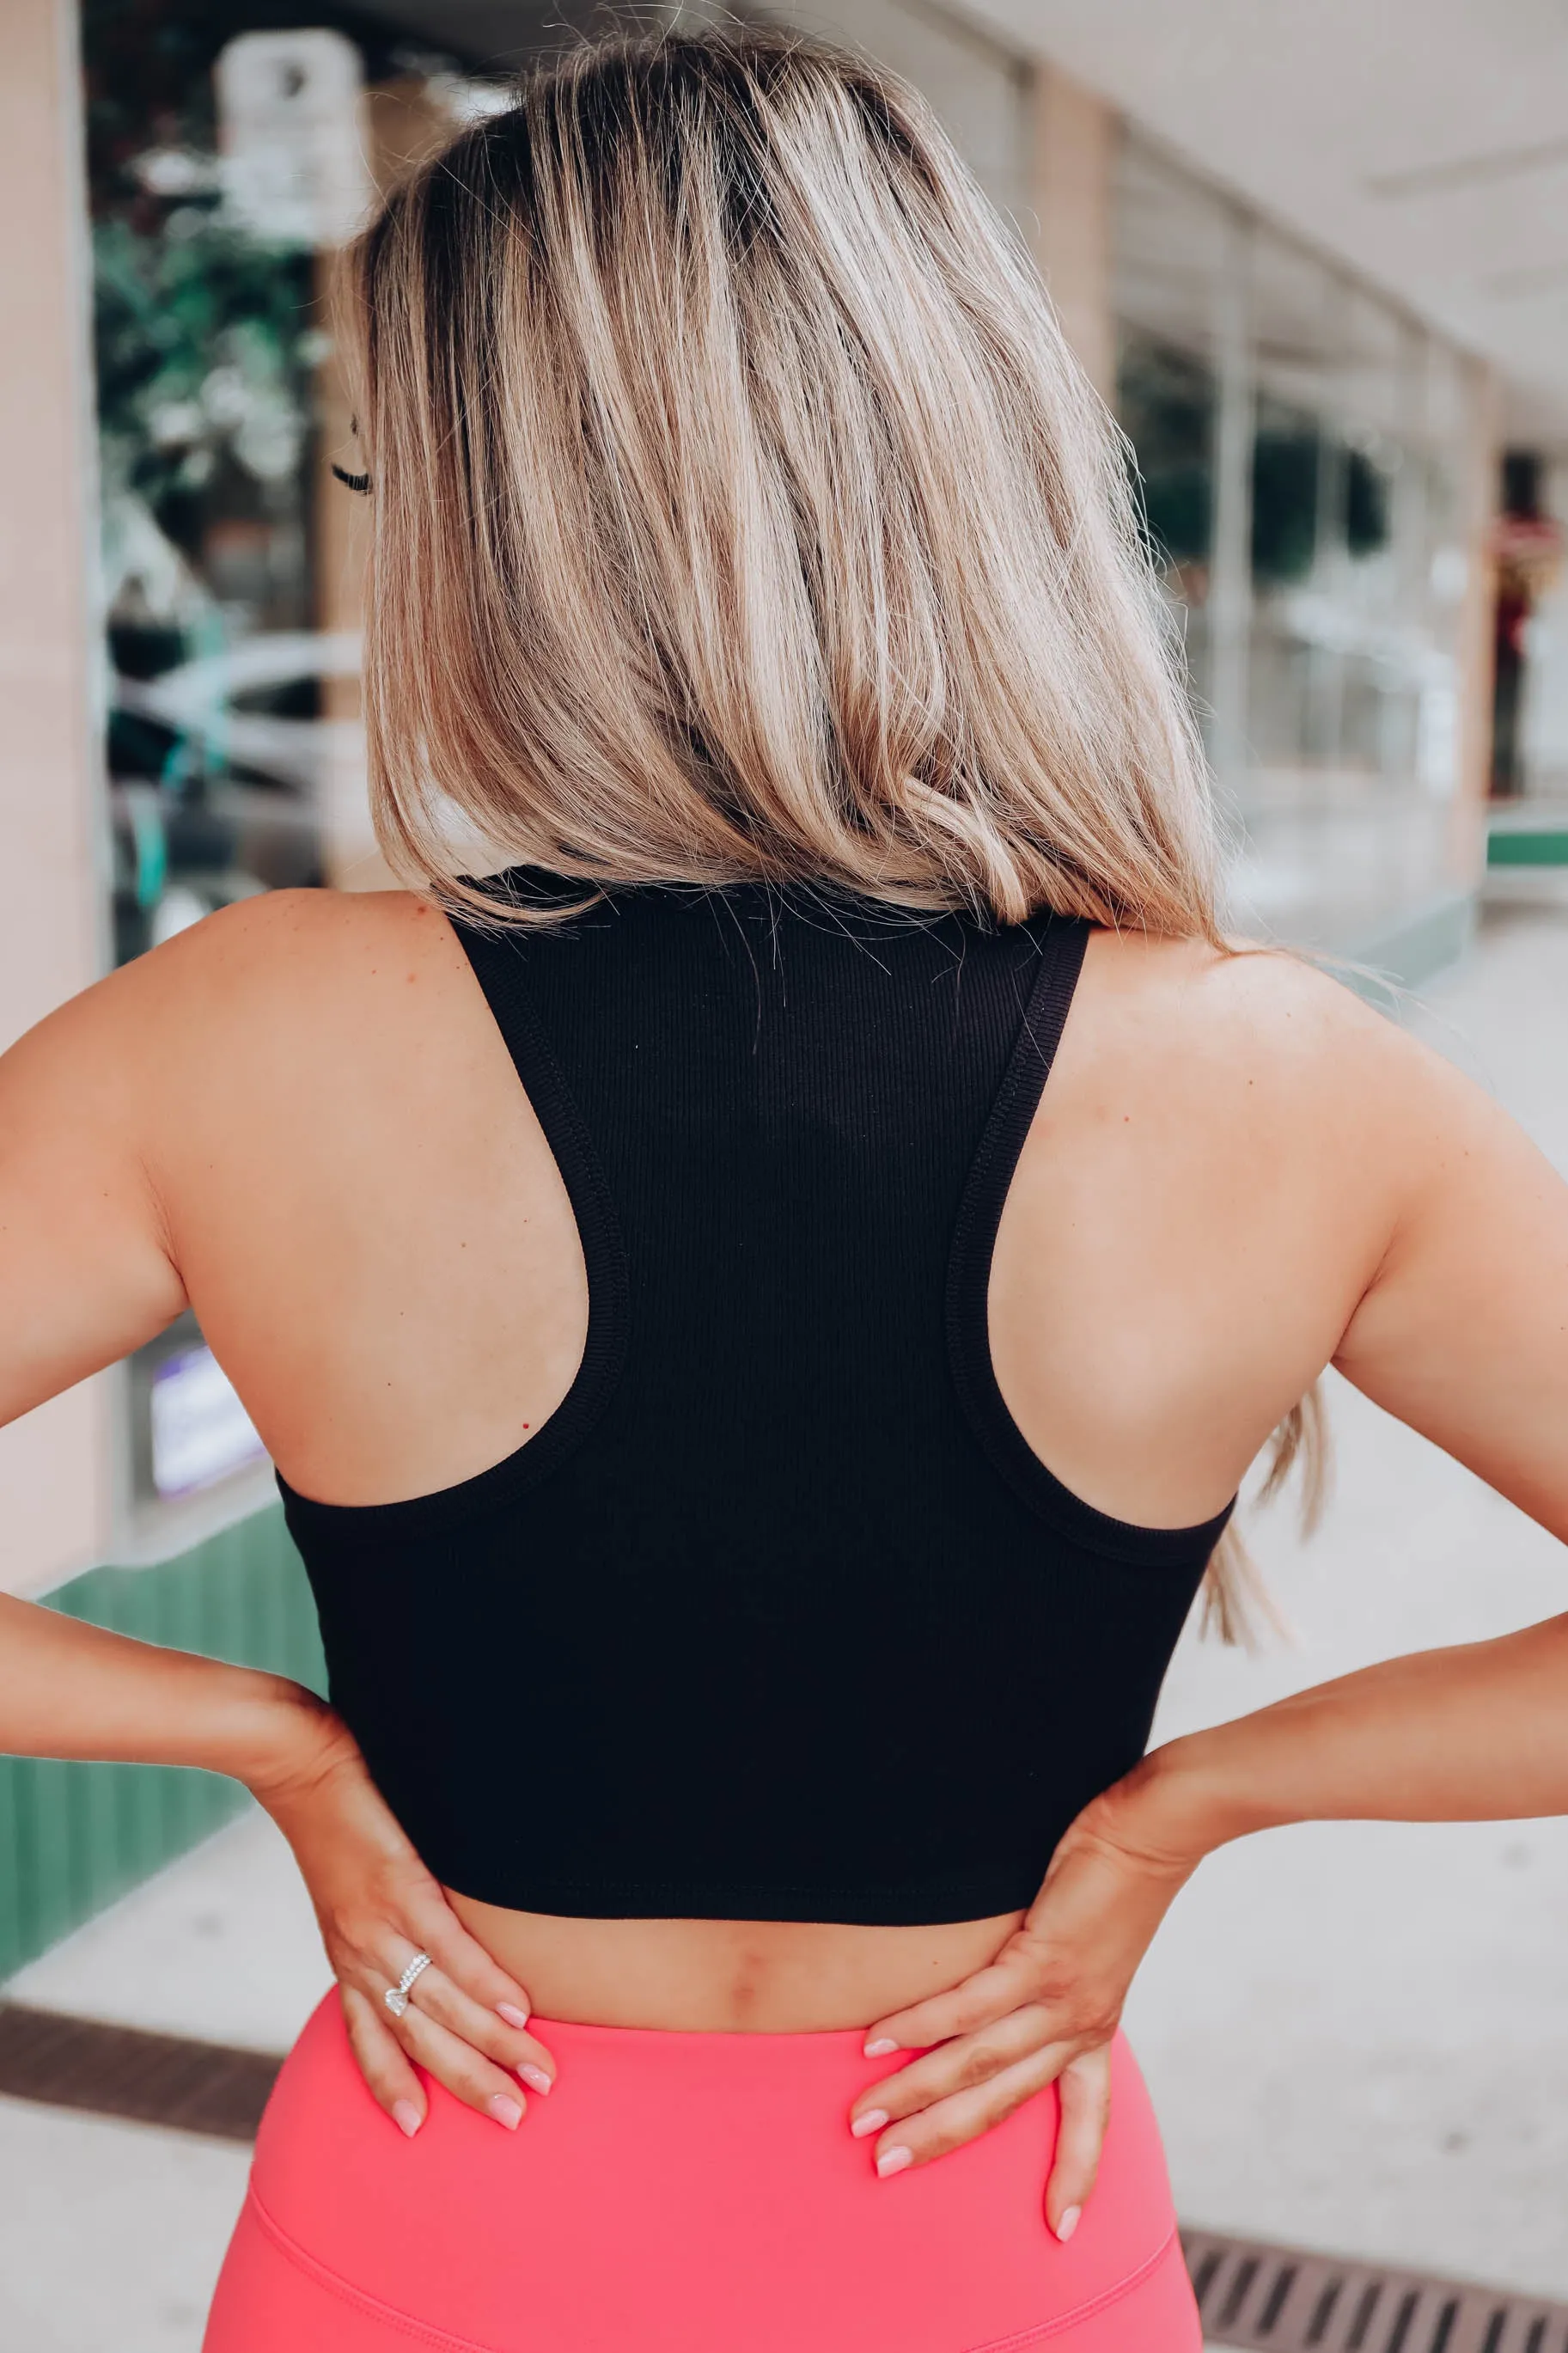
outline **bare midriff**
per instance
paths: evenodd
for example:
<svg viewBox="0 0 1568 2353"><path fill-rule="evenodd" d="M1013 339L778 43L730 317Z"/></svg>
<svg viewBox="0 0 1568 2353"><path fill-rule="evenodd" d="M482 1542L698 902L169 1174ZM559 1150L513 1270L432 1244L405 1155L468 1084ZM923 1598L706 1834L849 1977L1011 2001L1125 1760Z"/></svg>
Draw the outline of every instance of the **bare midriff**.
<svg viewBox="0 0 1568 2353"><path fill-rule="evenodd" d="M540 2020L694 2031L805 2032L857 2029L953 1985L989 1961L1023 1917L1018 1912L974 1921L911 1926L694 1919L565 1917L501 1909L453 1894L449 1900L470 1932L524 1988Z"/></svg>

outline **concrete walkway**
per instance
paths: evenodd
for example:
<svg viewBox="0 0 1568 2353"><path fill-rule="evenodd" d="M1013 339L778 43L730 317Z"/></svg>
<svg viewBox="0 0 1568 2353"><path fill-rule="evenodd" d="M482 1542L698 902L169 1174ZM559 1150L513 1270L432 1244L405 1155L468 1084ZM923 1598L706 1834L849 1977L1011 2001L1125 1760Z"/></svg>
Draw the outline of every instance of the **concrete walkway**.
<svg viewBox="0 0 1568 2353"><path fill-rule="evenodd" d="M0 2348L6 2353L195 2353L222 2254L243 2198L249 2152L225 2143L0 2100ZM125 2024L269 2050L285 2050L331 1980L309 1903L286 1844L267 1818L256 1812L229 1827L13 1978L5 1991L17 2000Z"/></svg>
<svg viewBox="0 0 1568 2353"><path fill-rule="evenodd" d="M1377 2255L1568 2295L1568 1822L1449 1828L1328 1825L1268 1835L1215 1857L1183 1897L1137 1985L1128 2021L1163 2112L1182 2212L1208 2226ZM1331 1402L1341 1461L1335 1504L1310 1547L1296 1546L1282 1512L1255 1524L1255 1545L1296 1630L1295 1642L1252 1660L1186 1639L1162 1708L1161 1735L1240 1712L1283 1692L1395 1651L1484 1636L1568 1608L1568 1561L1560 1546L1435 1451L1336 1383ZM0 2103L0 2346L14 2353L196 2353L201 2315L243 2187L244 2154L222 2146ZM127 2022L282 2048L326 1981L310 1912L271 1826L247 1818L15 1979L16 1997ZM1488 1083L1568 1171L1568 915L1518 907L1498 913L1465 967L1428 989L1416 1025Z"/></svg>

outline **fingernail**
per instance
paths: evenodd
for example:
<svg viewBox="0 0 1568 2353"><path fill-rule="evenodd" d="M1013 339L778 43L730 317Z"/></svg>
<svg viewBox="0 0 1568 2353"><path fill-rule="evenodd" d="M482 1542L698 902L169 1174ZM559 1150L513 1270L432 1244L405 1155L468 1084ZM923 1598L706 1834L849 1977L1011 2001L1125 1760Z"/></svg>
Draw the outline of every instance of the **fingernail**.
<svg viewBox="0 0 1568 2353"><path fill-rule="evenodd" d="M889 2114L878 2108L864 2113L852 2120L850 2126L852 2136L858 2137L867 2137L879 2130L889 2122Z"/></svg>
<svg viewBox="0 0 1568 2353"><path fill-rule="evenodd" d="M542 2094L547 2095L552 2088L552 2079L542 2069L532 2063L522 2063L516 2071L522 2081Z"/></svg>
<svg viewBox="0 0 1568 2353"><path fill-rule="evenodd" d="M527 2029L531 2014L529 2010L507 2002L500 2002L495 2006L498 2014L510 2025L519 2030Z"/></svg>
<svg viewBox="0 0 1568 2353"><path fill-rule="evenodd" d="M420 2112L413 2103L405 2100L400 2100L395 2103L391 2112L395 2121L407 2137L412 2137L419 2129L423 2120Z"/></svg>
<svg viewBox="0 0 1568 2353"><path fill-rule="evenodd" d="M489 2111L494 2118L510 2131L515 2131L522 2119L523 2110L520 2104L506 2096L498 2094L489 2101Z"/></svg>
<svg viewBox="0 0 1568 2353"><path fill-rule="evenodd" d="M894 2053L900 2046L892 2039L881 2038L866 2043L864 2047L864 2055L868 2058L875 2058Z"/></svg>
<svg viewBox="0 0 1568 2353"><path fill-rule="evenodd" d="M1065 2242L1071 2238L1080 2220L1081 2209L1075 2205L1064 2211L1055 2229L1059 2242Z"/></svg>
<svg viewBox="0 0 1568 2353"><path fill-rule="evenodd" d="M876 2169L879 2177L886 2178L902 2170L912 2163L912 2152L906 2147L894 2147L885 2152L877 2159Z"/></svg>

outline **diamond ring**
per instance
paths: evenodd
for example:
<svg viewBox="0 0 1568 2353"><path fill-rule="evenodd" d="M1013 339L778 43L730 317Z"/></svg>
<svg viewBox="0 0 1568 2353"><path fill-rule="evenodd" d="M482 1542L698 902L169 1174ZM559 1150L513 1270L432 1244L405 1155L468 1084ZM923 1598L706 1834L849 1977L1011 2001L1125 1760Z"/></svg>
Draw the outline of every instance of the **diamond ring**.
<svg viewBox="0 0 1568 2353"><path fill-rule="evenodd" d="M403 1971L397 1984L385 1989L383 1998L386 2006L395 2017L401 2017L407 2009L410 1989L422 1973L432 1965L431 1955L421 1950L415 1954Z"/></svg>

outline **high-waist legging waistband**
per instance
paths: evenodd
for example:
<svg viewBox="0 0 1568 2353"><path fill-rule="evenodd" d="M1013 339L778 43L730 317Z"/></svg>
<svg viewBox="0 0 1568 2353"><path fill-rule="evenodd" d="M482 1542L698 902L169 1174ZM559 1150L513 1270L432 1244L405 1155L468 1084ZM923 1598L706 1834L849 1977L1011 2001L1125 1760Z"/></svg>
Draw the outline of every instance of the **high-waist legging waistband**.
<svg viewBox="0 0 1568 2353"><path fill-rule="evenodd" d="M1058 2125L1055 2093L1041 2094L982 2139L936 2162L882 2181L847 2124L850 2101L889 2064L864 2058L861 2034L693 2034L533 2021L558 2064L556 2089L510 2135L433 2086L427 2123L411 2142L375 2106L354 2068L334 2000L319 2009L284 2069L259 2136L251 2193L215 2304L208 2353L366 2353L412 2341L460 2353L1012 2353L1053 2342L1080 2353L1196 2353L1200 2335L1181 2262L1159 2137L1131 2053L1116 2048L1112 2119L1099 2185L1072 2242L1062 2247L1045 2225L1042 2200Z"/></svg>

